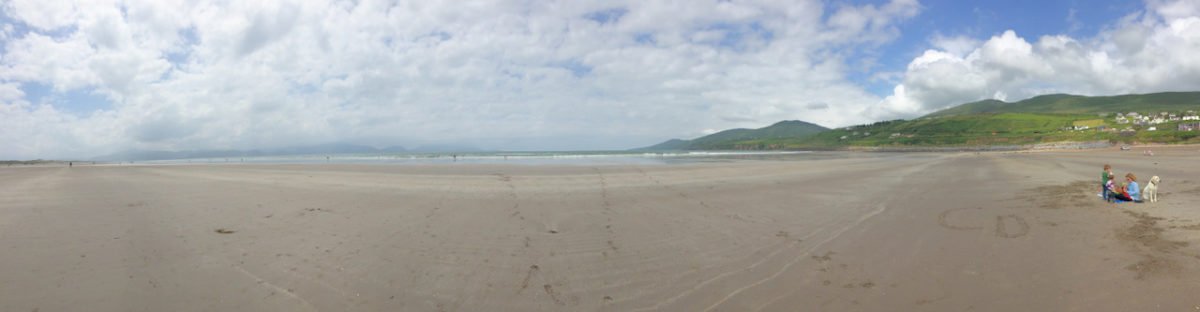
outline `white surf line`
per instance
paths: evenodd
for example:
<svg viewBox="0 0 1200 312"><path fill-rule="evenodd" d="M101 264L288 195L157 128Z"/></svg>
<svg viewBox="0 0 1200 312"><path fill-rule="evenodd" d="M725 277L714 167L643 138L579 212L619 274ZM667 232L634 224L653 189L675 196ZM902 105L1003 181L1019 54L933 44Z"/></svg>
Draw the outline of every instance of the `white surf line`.
<svg viewBox="0 0 1200 312"><path fill-rule="evenodd" d="M710 311L745 290L757 286L774 279L780 276L795 264L800 262L804 257L810 255L814 250L835 239L848 230L877 215L885 211L888 207L881 203L876 210L861 217L856 221L840 230L829 238L813 246L782 267L782 268L770 276L751 284L742 287L735 290L705 309L704 311Z"/></svg>
<svg viewBox="0 0 1200 312"><path fill-rule="evenodd" d="M298 296L294 293L284 288L269 282L251 273L241 267L242 266L235 265L233 267L238 271L247 276L255 280L258 284L266 286L275 290L275 292L284 294L303 303L313 311L320 311L316 307L306 300Z"/></svg>

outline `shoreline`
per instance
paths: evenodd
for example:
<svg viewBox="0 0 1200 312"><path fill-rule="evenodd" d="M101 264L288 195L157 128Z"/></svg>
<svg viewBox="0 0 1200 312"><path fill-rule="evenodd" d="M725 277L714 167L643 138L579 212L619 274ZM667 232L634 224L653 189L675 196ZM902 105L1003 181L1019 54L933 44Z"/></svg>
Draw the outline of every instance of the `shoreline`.
<svg viewBox="0 0 1200 312"><path fill-rule="evenodd" d="M748 156L767 156L817 152L918 153L991 152L1024 152L1047 151L1100 150L1112 149L1124 145L1133 148L1185 148L1200 147L1200 143L1171 144L1157 143L1127 144L1098 141L1083 142L1071 141L1021 145L951 146L850 146L819 148L769 150L681 150L659 151L584 151L533 152L529 153L546 153L546 155L478 155L462 154L463 163L479 163L477 158L492 160L509 160L508 156L515 162L532 158L562 160L618 158L630 158L653 159L663 158L680 159L697 159ZM35 160L0 160L0 168L16 166L46 166L65 165L70 162L86 165L163 164L325 164L330 162L321 161L325 155L226 157L208 158L123 161ZM417 156L387 155L329 154L341 163L414 164L418 165L444 162L455 163L454 152L443 154L422 154ZM271 161L263 161L262 158L280 158L291 160ZM382 159L386 161L370 162L374 159ZM681 155L665 155L672 153L685 153ZM246 162L245 158L252 158L251 162ZM231 161L227 159L239 159L242 161ZM408 160L415 160L411 163L404 163ZM693 156L686 153L698 153ZM345 161L352 158L356 161Z"/></svg>

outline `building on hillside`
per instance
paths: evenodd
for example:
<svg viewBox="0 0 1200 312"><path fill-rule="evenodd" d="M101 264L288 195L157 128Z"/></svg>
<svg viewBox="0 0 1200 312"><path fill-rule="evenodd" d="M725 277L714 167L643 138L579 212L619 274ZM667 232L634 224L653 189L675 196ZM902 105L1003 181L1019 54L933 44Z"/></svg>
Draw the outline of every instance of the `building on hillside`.
<svg viewBox="0 0 1200 312"><path fill-rule="evenodd" d="M1178 131L1192 131L1200 129L1200 122L1195 122L1197 123L1182 123L1178 124Z"/></svg>
<svg viewBox="0 0 1200 312"><path fill-rule="evenodd" d="M1193 120L1200 121L1200 116L1194 115L1192 115L1182 116L1181 120Z"/></svg>
<svg viewBox="0 0 1200 312"><path fill-rule="evenodd" d="M1151 127L1147 128L1147 131L1155 131L1158 129L1155 127Z"/></svg>

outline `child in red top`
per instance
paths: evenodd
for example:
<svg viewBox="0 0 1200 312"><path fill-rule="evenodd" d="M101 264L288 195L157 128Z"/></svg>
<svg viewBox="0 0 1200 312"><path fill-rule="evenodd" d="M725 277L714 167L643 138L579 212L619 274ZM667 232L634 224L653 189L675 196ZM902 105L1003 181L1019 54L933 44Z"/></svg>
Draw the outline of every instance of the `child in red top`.
<svg viewBox="0 0 1200 312"><path fill-rule="evenodd" d="M1113 191L1114 192L1113 197L1115 200L1126 201L1133 201L1133 200L1127 191L1125 183L1121 183L1120 187L1115 188Z"/></svg>

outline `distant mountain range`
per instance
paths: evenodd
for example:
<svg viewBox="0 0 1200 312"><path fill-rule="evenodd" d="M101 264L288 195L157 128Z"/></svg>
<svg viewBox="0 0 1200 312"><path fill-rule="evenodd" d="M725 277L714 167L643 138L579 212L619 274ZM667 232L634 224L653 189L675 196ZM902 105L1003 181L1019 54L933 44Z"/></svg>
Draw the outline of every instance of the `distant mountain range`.
<svg viewBox="0 0 1200 312"><path fill-rule="evenodd" d="M268 149L236 150L196 150L174 151L148 150L133 150L97 157L92 160L99 161L136 161L182 159L251 157L266 156L315 155L388 153L432 153L455 152L475 152L480 150L474 147L450 145L426 145L411 150L400 146L393 146L380 148L364 145L345 143L329 143L325 144Z"/></svg>
<svg viewBox="0 0 1200 312"><path fill-rule="evenodd" d="M779 122L764 128L752 129L746 129L742 128L726 130L690 140L672 139L655 145L637 149L635 150L677 150L734 149L738 142L750 140L793 138L804 138L830 129L814 124L797 120L788 120Z"/></svg>
<svg viewBox="0 0 1200 312"><path fill-rule="evenodd" d="M1200 131L1176 131L1177 124L1187 121L1168 119L1161 124L1119 123L1115 118L1117 113L1138 112L1142 114L1158 114L1162 112L1184 114L1188 111L1200 111L1200 92L1166 92L1162 93L1093 97L1061 94L1044 95L1012 103L996 100L986 100L962 104L910 120L894 120L834 129L829 129L802 121L784 121L761 129L731 129L691 140L674 139L638 150L809 149L835 149L852 147L959 146L1020 145L1054 142L1093 142L1098 141L1121 142L1200 143ZM1076 130L1074 126L1082 124L1092 125L1086 131Z"/></svg>

